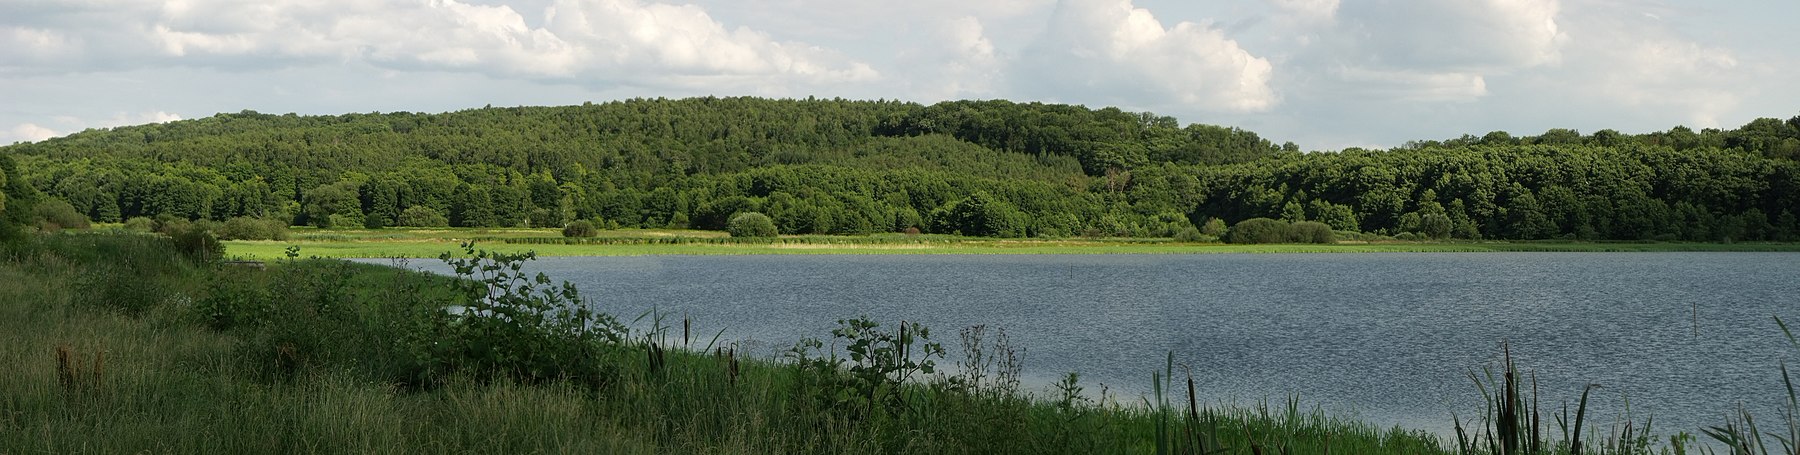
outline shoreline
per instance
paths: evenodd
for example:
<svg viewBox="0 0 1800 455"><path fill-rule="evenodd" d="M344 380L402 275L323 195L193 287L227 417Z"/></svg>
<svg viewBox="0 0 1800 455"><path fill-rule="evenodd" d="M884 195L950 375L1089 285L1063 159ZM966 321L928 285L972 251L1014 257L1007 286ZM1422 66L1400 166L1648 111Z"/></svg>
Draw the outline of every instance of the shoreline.
<svg viewBox="0 0 1800 455"><path fill-rule="evenodd" d="M535 251L539 256L586 257L673 255L860 255L979 254L1035 255L1047 254L1311 254L1402 253L1592 252L1800 252L1800 243L1730 243L1586 242L1427 242L1238 245L1234 244L1090 240L1001 240L911 241L871 242L862 237L844 237L841 243L829 238L783 238L773 243L692 242L686 243L566 244L538 238L475 240L484 249L507 252ZM300 257L343 258L436 258L442 253L460 250L460 239L372 239L322 240L301 238L287 241L224 241L227 257L261 260L284 258L287 247L298 245Z"/></svg>

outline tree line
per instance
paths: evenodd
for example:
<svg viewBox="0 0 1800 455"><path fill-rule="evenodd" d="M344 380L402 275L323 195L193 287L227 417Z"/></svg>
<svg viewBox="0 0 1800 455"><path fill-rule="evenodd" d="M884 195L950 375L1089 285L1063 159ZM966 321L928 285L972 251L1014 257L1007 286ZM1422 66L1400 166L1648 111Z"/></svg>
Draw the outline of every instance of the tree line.
<svg viewBox="0 0 1800 455"><path fill-rule="evenodd" d="M1336 230L1437 238L1687 240L1792 240L1799 236L1800 120L1760 119L1734 130L1682 128L1634 136L1607 129L1587 135L1563 128L1521 138L1502 132L1437 141L1414 141L1393 149L1301 153L1293 143L1276 144L1252 132L1109 108L1000 101L958 101L928 105L891 101L711 98L643 99L559 107L486 108L438 114L379 113L332 116L269 115L249 111L170 123L102 129L0 149L17 162L15 182L96 221L117 222L139 217L224 220L247 217L320 227L511 226L559 227L581 219L601 226L724 229L732 214L765 213L783 234L858 234L909 230L987 236L1173 236L1204 229L1214 219L1233 224L1256 218L1322 224Z"/></svg>

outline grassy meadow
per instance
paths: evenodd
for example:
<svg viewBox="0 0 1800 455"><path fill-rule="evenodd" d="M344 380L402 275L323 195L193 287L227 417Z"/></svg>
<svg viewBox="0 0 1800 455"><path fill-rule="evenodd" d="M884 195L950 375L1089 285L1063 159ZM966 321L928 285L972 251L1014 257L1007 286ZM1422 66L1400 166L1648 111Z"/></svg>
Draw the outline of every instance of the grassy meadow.
<svg viewBox="0 0 1800 455"><path fill-rule="evenodd" d="M1543 418L1511 366L1469 386L1490 404L1461 415L1454 440L1329 415L1294 401L1227 407L1197 405L1188 372L1173 363L1142 374L1155 392L1146 398L1101 394L1072 374L1045 391L1020 388L1017 351L1000 331L982 327L926 329L906 322L853 319L778 358L742 358L685 323L658 316L595 314L575 290L511 271L532 255L464 250L451 265L461 272L454 278L327 259L273 260L260 267L209 262L208 246L180 244L162 236L64 233L0 249L0 365L10 376L0 383L0 453L252 453L297 452L412 453L1332 453L1347 454L1682 453L1701 451L1685 433L1669 440L1593 416L1559 424ZM1719 441L1745 441L1743 453L1791 452L1745 417L1715 429ZM622 321L648 318L651 330L630 330Z"/></svg>
<svg viewBox="0 0 1800 455"><path fill-rule="evenodd" d="M327 230L299 228L285 241L225 241L228 256L262 260L283 258L287 247L300 246L303 255L325 258L435 258L443 252L457 249L460 242L475 240L485 249L508 252L533 251L542 256L736 255L763 254L1207 254L1230 253L1384 253L1407 252L1551 252L1800 251L1800 243L1704 243L1670 242L1458 241L1436 242L1381 240L1347 240L1332 244L1229 244L1214 242L1181 242L1170 239L1107 238L1036 239L1000 239L938 235L878 234L866 236L784 236L772 239L733 239L718 231L646 229L603 230L593 238L563 238L557 229L508 228L504 229L460 228L431 229Z"/></svg>

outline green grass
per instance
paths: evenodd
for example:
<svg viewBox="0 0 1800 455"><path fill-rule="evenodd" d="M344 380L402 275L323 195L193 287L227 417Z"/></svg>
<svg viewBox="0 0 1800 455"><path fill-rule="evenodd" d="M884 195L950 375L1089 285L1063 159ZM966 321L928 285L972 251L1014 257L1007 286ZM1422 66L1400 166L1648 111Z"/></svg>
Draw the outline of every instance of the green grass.
<svg viewBox="0 0 1800 455"><path fill-rule="evenodd" d="M318 452L403 453L1188 453L1451 453L1456 442L1308 410L1297 402L1208 408L1193 404L1193 383L1171 365L1143 375L1156 391L1146 398L1024 391L1003 380L1007 368L986 369L985 383L951 368L903 382L861 382L856 363L837 364L847 346L866 346L881 379L894 359L930 359L925 341L907 333L881 326L840 338L802 359L743 359L702 350L703 342L673 321L659 321L657 329L580 347L588 354L564 361L597 362L601 376L546 377L510 368L519 358L481 357L433 348L466 341L508 343L511 339L480 339L472 319L447 318L441 308L466 298L444 277L330 260L273 261L265 268L191 264L177 259L170 242L159 236L40 235L27 246L0 250L0 369L0 453L137 452L220 453ZM571 341L541 338L515 352L557 352ZM1590 443L1589 453L1643 453L1640 445ZM1003 357L1014 350L993 338L966 343ZM953 346L939 364L980 362ZM67 350L74 367L58 367L58 350ZM1627 436L1601 434L1587 441L1627 441ZM1500 429L1468 421L1479 436ZM1543 444L1564 454L1567 442ZM901 347L897 358L879 347ZM1473 453L1501 453L1476 446Z"/></svg>
<svg viewBox="0 0 1800 455"><path fill-rule="evenodd" d="M1533 242L1481 241L1423 242L1382 241L1314 244L1239 245L1216 243L1185 243L1162 239L995 239L932 235L879 234L868 236L788 236L773 240L743 240L726 238L721 232L685 230L605 230L595 239L565 239L552 229L481 229L455 228L426 230L407 229L330 231L299 229L289 241L226 241L228 256L265 260L283 258L286 247L299 245L302 256L330 258L378 258L389 257L434 258L444 252L456 250L460 241L475 240L485 249L509 252L533 251L543 256L737 255L766 254L1208 254L1231 253L1377 253L1428 252L1800 252L1800 243L1752 243L1576 242L1554 241Z"/></svg>

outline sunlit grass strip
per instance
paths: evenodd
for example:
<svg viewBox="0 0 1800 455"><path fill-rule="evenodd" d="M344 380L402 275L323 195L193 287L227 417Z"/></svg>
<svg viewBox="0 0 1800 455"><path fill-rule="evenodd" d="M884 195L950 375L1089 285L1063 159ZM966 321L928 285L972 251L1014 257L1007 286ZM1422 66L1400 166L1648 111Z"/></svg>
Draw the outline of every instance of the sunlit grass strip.
<svg viewBox="0 0 1800 455"><path fill-rule="evenodd" d="M1325 245L1282 244L1270 245L1190 244L1170 242L1121 242L1105 240L979 240L896 242L832 242L830 236L811 241L768 243L725 243L701 242L662 244L582 244L485 242L483 248L504 252L535 251L541 256L739 255L796 254L1218 254L1241 253L1464 253L1487 252L1800 252L1800 244L1770 243L1709 244L1705 243L1560 243L1509 242L1333 244ZM333 258L378 258L393 257L430 258L457 248L455 240L364 240L344 241L225 241L228 256L265 260L282 258L287 246L300 246L302 256Z"/></svg>

